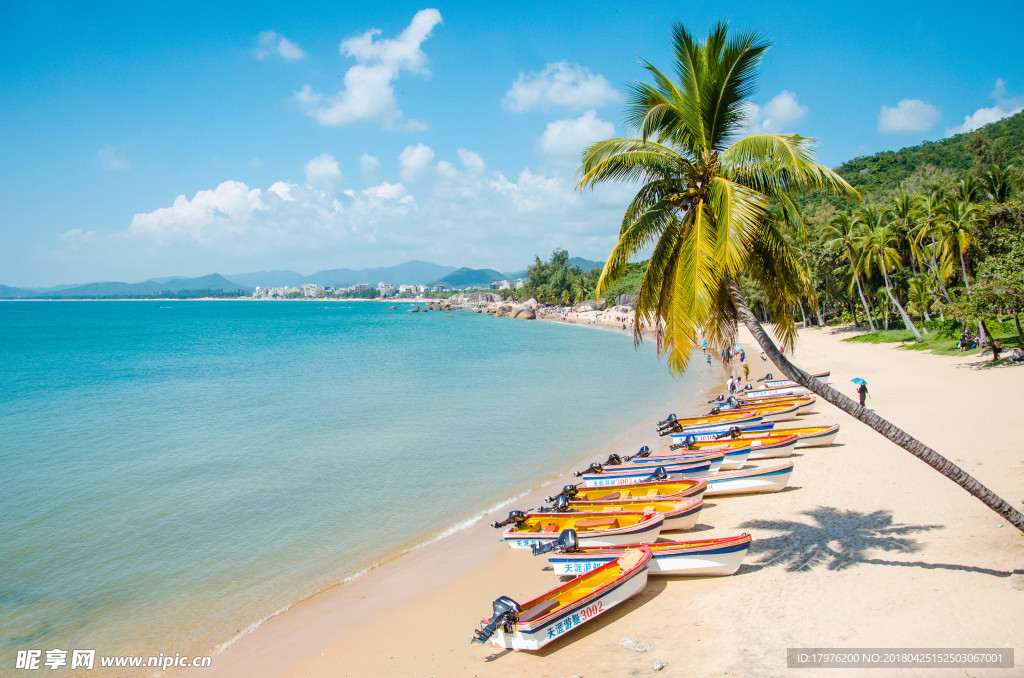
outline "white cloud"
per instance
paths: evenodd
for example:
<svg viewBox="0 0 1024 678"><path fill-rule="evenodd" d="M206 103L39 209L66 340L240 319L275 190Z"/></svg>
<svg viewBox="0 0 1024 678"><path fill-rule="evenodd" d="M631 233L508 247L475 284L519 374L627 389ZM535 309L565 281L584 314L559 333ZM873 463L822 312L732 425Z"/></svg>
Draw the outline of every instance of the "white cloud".
<svg viewBox="0 0 1024 678"><path fill-rule="evenodd" d="M613 123L599 119L594 109L589 109L580 118L559 120L548 123L537 144L537 151L551 159L575 163L579 162L583 149L596 141L612 138L615 131Z"/></svg>
<svg viewBox="0 0 1024 678"><path fill-rule="evenodd" d="M515 112L523 112L538 109L546 110L553 106L565 107L575 110L582 110L594 107L600 107L618 100L619 94L602 75L595 75L582 66L563 61L548 64L543 71L528 74L520 73L503 100L504 107Z"/></svg>
<svg viewBox="0 0 1024 678"><path fill-rule="evenodd" d="M434 151L420 142L415 146L406 146L399 156L400 175L404 181L417 182L425 178L430 168L430 163L434 156Z"/></svg>
<svg viewBox="0 0 1024 678"><path fill-rule="evenodd" d="M316 261L321 268L357 263L390 265L409 257L478 266L519 267L557 247L571 247L575 255L603 258L615 240L624 204L623 200L607 201L596 192L576 193L571 175L523 169L511 177L489 167L480 153L461 147L452 159L438 157L433 148L419 144L406 147L393 161L402 179L401 183L379 182L360 190L325 189L322 179L336 178L334 157L324 154L305 164L306 178L302 183L279 181L264 189L231 180L189 197L181 194L168 206L135 215L127 230L101 244L135 253L125 258L137 263L147 258L165 268L173 262L188 262L188 266L245 270L250 267L294 265L296 261ZM360 162L379 170L380 161L366 155Z"/></svg>
<svg viewBox="0 0 1024 678"><path fill-rule="evenodd" d="M377 181L379 170L381 164L380 160L376 157L364 152L360 157L360 169L362 177L369 183L373 183Z"/></svg>
<svg viewBox="0 0 1024 678"><path fill-rule="evenodd" d="M265 31L258 34L258 45L253 53L258 60L265 60L276 54L286 61L297 61L303 59L307 54L295 43L273 31Z"/></svg>
<svg viewBox="0 0 1024 678"><path fill-rule="evenodd" d="M71 247L76 247L81 244L88 243L95 235L95 231L90 230L84 232L80 229L75 228L67 231L58 235L58 237Z"/></svg>
<svg viewBox="0 0 1024 678"><path fill-rule="evenodd" d="M307 184L325 191L333 191L343 183L344 178L336 159L329 154L322 154L308 161L304 167Z"/></svg>
<svg viewBox="0 0 1024 678"><path fill-rule="evenodd" d="M900 134L925 132L931 129L941 118L939 110L931 104L918 99L903 99L894 107L882 105L878 118L878 132L886 134Z"/></svg>
<svg viewBox="0 0 1024 678"><path fill-rule="evenodd" d="M965 116L963 124L946 130L946 136L972 131L982 126L1016 114L1024 109L1024 97L1018 97L1006 98L1006 84L1004 80L997 79L994 90L989 95L996 101L996 105L988 108L980 108L971 115Z"/></svg>
<svg viewBox="0 0 1024 678"><path fill-rule="evenodd" d="M380 120L385 128L417 131L425 128L424 123L406 119L398 107L392 84L403 70L418 74L429 75L426 56L420 47L435 26L443 21L437 9L426 9L418 12L398 37L393 39L376 39L382 31L375 29L342 41L339 47L341 54L354 58L358 63L347 70L344 79L344 88L332 96L322 95L307 84L293 96L305 113L323 125L336 126L362 120Z"/></svg>
<svg viewBox="0 0 1024 678"><path fill-rule="evenodd" d="M745 134L771 134L785 131L803 120L809 110L807 106L799 103L796 94L787 90L783 90L762 107L750 101L746 103L744 112L746 119Z"/></svg>
<svg viewBox="0 0 1024 678"><path fill-rule="evenodd" d="M98 158L104 169L111 171L127 170L131 169L131 165L124 156L123 152L126 146L123 145L119 146L106 146L98 150Z"/></svg>

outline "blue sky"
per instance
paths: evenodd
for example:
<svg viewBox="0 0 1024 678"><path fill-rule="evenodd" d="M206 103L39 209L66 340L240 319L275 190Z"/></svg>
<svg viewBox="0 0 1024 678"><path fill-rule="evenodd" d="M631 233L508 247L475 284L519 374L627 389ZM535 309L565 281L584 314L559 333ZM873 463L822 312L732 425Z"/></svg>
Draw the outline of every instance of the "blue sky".
<svg viewBox="0 0 1024 678"><path fill-rule="evenodd" d="M126 3L16 2L0 6L0 202L0 284L23 286L281 269L310 273L324 268L388 266L414 258L450 265L514 270L560 246L587 258L603 259L611 247L629 190L622 186L578 195L572 188L580 148L598 138L623 135L622 104L628 81L644 78L641 57L667 69L671 66L670 27L677 20L702 37L715 19L727 18L733 30L757 29L774 45L763 60L750 129L801 133L818 139L818 159L831 167L853 157L933 140L1018 110L1024 105L1024 63L1016 53L1024 10L1017 2L973 12L959 3L703 3L677 2L620 3L257 3Z"/></svg>

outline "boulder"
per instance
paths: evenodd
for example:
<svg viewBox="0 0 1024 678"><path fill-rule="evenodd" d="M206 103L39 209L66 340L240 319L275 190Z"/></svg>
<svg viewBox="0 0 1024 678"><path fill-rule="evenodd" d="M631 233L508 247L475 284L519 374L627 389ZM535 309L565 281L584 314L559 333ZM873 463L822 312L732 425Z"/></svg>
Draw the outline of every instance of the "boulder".
<svg viewBox="0 0 1024 678"><path fill-rule="evenodd" d="M597 311L605 311L608 305L606 299L602 298L597 301Z"/></svg>
<svg viewBox="0 0 1024 678"><path fill-rule="evenodd" d="M484 292L477 292L468 295L467 301L471 303L489 303L501 301L500 295Z"/></svg>
<svg viewBox="0 0 1024 678"><path fill-rule="evenodd" d="M516 308L510 316L511 317L523 319L536 319L536 313L534 308L525 305L523 305Z"/></svg>
<svg viewBox="0 0 1024 678"><path fill-rule="evenodd" d="M616 306L627 306L633 309L637 308L636 307L636 299L635 295L631 294L621 294L616 299Z"/></svg>
<svg viewBox="0 0 1024 678"><path fill-rule="evenodd" d="M524 301L524 306L528 306L536 311L540 306L540 305L535 298L531 298L525 302Z"/></svg>
<svg viewBox="0 0 1024 678"><path fill-rule="evenodd" d="M598 302L594 300L586 300L573 307L573 310L577 312L583 312L600 310L599 307Z"/></svg>

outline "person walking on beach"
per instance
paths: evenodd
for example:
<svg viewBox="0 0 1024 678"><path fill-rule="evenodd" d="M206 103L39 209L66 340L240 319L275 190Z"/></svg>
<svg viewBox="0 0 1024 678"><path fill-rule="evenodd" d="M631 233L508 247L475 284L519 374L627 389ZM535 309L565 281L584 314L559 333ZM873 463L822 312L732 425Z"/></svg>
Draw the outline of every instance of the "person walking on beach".
<svg viewBox="0 0 1024 678"><path fill-rule="evenodd" d="M868 389L865 383L861 383L858 388L857 391L859 395L860 404L861 408L865 406L866 400L868 393Z"/></svg>

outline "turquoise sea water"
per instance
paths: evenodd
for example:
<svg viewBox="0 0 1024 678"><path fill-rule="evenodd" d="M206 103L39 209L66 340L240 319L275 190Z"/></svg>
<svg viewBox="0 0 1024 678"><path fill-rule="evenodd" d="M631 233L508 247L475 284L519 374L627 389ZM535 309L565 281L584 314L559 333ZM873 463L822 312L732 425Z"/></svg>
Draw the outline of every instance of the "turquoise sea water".
<svg viewBox="0 0 1024 678"><path fill-rule="evenodd" d="M174 652L205 654L251 624L394 553L415 546L550 476L634 419L656 415L693 380L671 379L649 345L636 352L628 336L549 323L506 320L476 314L406 313L375 303L203 301L142 301L134 302L0 302L0 676L9 673L18 649L89 648L100 654Z"/></svg>

